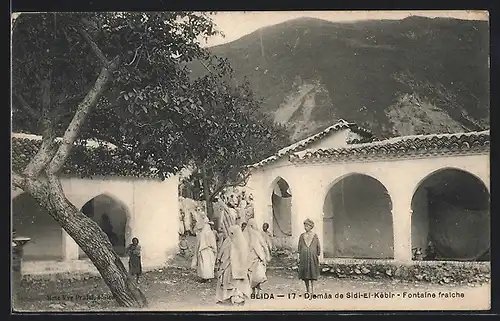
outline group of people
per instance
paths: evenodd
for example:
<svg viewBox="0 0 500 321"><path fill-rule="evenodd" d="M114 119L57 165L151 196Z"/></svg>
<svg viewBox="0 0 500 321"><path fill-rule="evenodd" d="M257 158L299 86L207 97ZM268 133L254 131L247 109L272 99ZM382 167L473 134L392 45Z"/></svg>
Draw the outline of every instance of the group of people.
<svg viewBox="0 0 500 321"><path fill-rule="evenodd" d="M210 220L206 214L200 206L196 206L195 212L198 218L193 229L196 236L196 243L192 253L191 266L196 272L201 282L206 282L216 279L216 301L220 304L243 305L252 294L259 294L262 290L262 286L267 280L267 266L270 261L273 248L273 242L268 223L264 223L261 230L252 215L244 219L233 211L227 209L234 209L233 206L244 202L241 208L248 205L243 193L243 198L223 197L222 202L234 205L221 210L219 217L214 218L214 221L219 220L219 224ZM312 220L306 219L304 223L305 232L300 235L298 245L298 277L304 281L307 293L313 293L314 289L313 282L318 279L320 273L319 266L320 245L318 237L313 231L314 224ZM132 243L126 248L129 255L129 268L130 274L136 276L137 283L142 272L140 255L141 249L138 238L133 238ZM179 246L181 253L185 254L190 252L186 236L182 234Z"/></svg>
<svg viewBox="0 0 500 321"><path fill-rule="evenodd" d="M216 197L214 205L214 222L216 230L221 230L225 237L228 235L230 227L235 224L240 226L244 223L247 224L248 220L254 217L253 198L252 194L247 195L244 190L240 193L222 193L220 197Z"/></svg>
<svg viewBox="0 0 500 321"><path fill-rule="evenodd" d="M213 222L216 230L222 229L223 233L227 234L229 227L234 224L240 225L246 222L254 216L253 201L253 195L242 191L227 190L222 192L220 196L215 197L213 205ZM204 214L203 206L200 202L181 197L180 202L181 206L179 214L179 218L181 222L179 230L179 235L195 235L198 223L202 219Z"/></svg>
<svg viewBox="0 0 500 321"><path fill-rule="evenodd" d="M197 273L202 282L206 282L215 278L217 282L216 289L216 301L220 304L242 305L253 294L260 294L262 286L267 280L267 266L270 260L273 246L271 236L268 230L270 224L264 223L261 231L253 217L243 224L233 224L227 228L227 233L217 232L213 223L205 216L196 227L196 247L194 251L191 266ZM298 245L299 273L299 278L305 282L306 290L309 294L313 292L313 283L319 276L319 266L320 244L317 236L312 230L315 224L308 218L304 223L305 232L300 236Z"/></svg>
<svg viewBox="0 0 500 321"><path fill-rule="evenodd" d="M216 297L218 303L243 304L245 300L251 293L258 294L261 290L261 285L267 281L266 271L267 265L271 258L272 244L264 232L259 230L256 221L252 218L247 221L245 226L234 224L229 227L227 234L215 230L213 223L205 216L196 227L196 243L191 263L191 267L196 270L198 276L203 283L215 278L217 280Z"/></svg>

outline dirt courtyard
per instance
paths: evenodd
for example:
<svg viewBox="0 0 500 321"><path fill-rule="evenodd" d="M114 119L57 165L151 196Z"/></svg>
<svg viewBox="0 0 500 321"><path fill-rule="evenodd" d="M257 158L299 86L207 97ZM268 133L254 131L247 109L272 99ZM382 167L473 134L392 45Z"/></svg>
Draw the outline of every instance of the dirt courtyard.
<svg viewBox="0 0 500 321"><path fill-rule="evenodd" d="M365 279L340 278L331 276L321 276L315 286L316 298L310 299L304 296L304 285L297 277L296 271L280 267L269 267L268 272L268 281L263 287L264 298L249 299L243 307L229 307L215 304L215 281L204 283L199 282L194 271L188 268L186 262L178 259L172 266L143 274L140 286L149 300L149 306L142 311L180 311L275 310L403 310L407 309L442 310L476 310L489 309L490 295L490 283L472 286L450 284L444 285L383 279L379 280ZM109 311L130 311L130 309L119 308L111 297L110 293L100 276L79 280L24 280L16 311L36 312Z"/></svg>

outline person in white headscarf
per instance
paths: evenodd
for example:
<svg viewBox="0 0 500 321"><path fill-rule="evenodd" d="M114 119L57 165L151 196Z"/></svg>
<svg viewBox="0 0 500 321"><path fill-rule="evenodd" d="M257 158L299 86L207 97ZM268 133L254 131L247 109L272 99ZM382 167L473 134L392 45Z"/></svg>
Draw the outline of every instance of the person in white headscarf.
<svg viewBox="0 0 500 321"><path fill-rule="evenodd" d="M241 224L242 223L246 223L248 220L247 211L247 203L245 199L240 195L238 197L239 200L237 209L237 213L239 220L240 226Z"/></svg>
<svg viewBox="0 0 500 321"><path fill-rule="evenodd" d="M224 238L228 237L230 226L237 224L236 213L227 206L222 200L223 199L218 199L217 203L214 204L214 211L218 212L219 219L216 226L218 230L221 230Z"/></svg>
<svg viewBox="0 0 500 321"><path fill-rule="evenodd" d="M246 209L246 208L248 204L246 197L244 193L243 191L243 193L239 195L239 199L238 206L239 209Z"/></svg>
<svg viewBox="0 0 500 321"><path fill-rule="evenodd" d="M218 265L216 295L216 302L219 304L224 304L243 305L250 296L251 292L250 282L248 272L248 245L239 225L232 225L229 229L228 237L224 241L218 253L217 259Z"/></svg>
<svg viewBox="0 0 500 321"><path fill-rule="evenodd" d="M257 294L261 291L261 285L267 281L266 271L268 262L270 261L271 257L268 244L265 239L262 233L259 229L255 220L256 219L250 219L247 223L244 233L249 249L249 270L252 293Z"/></svg>
<svg viewBox="0 0 500 321"><path fill-rule="evenodd" d="M233 193L234 194L230 194L229 199L226 205L227 205L227 209L232 218L233 219L238 223L236 224L240 224L242 223L237 220L241 220L240 219L238 211L238 204L236 195Z"/></svg>
<svg viewBox="0 0 500 321"><path fill-rule="evenodd" d="M197 226L197 235L196 246L192 260L191 267L197 270L197 274L201 279L203 281L207 281L214 278L214 273L217 249L217 244L215 236L209 223L209 219L206 217L202 218Z"/></svg>

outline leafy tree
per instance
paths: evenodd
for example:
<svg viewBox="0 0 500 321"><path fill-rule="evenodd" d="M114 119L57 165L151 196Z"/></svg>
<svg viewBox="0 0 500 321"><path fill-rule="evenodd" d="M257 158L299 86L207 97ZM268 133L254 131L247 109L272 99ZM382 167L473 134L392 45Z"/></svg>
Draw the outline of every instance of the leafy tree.
<svg viewBox="0 0 500 321"><path fill-rule="evenodd" d="M290 133L282 126L277 125L269 118L258 111L260 102L254 95L247 80L240 84L231 83L232 69L222 61L217 67L216 71L212 70L206 75L193 82L193 96L197 97L195 103L202 107L201 117L190 124L192 129L184 137L186 145L199 172L193 177L202 181L203 198L206 203L209 218L213 218L212 201L227 186L243 186L247 181L249 174L245 167L273 154L280 148L289 144ZM212 120L207 124L206 119Z"/></svg>
<svg viewBox="0 0 500 321"><path fill-rule="evenodd" d="M191 82L184 64L194 59L208 60L210 54L198 44L197 38L215 35L214 26L208 15L188 12L145 13L38 13L22 14L14 20L12 28L12 52L13 130L43 135L39 150L26 167L12 173L13 186L31 195L62 227L76 242L97 268L118 303L123 306L144 306L148 302L133 280L127 277L127 272L107 237L95 222L87 217L66 198L59 177L70 159L72 166L79 168L89 157L82 157L84 140L89 138L114 144L117 148L112 151L102 147L101 151L103 163L95 163L96 168L110 166L114 156L129 160L131 172L152 167L157 169L156 175L162 178L189 160L191 155L183 148L184 131L194 120L206 127L213 123L209 118L201 118L204 112L200 105L193 103ZM93 175L92 171L82 171L81 175ZM55 137L62 137L62 141L57 141Z"/></svg>

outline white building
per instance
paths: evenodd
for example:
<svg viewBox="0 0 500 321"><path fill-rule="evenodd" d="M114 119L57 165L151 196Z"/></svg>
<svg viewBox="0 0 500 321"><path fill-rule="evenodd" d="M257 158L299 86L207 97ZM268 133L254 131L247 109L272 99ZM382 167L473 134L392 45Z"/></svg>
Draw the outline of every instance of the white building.
<svg viewBox="0 0 500 321"><path fill-rule="evenodd" d="M163 181L151 177L151 172L137 170L137 167L121 159L113 159L113 163L109 165L109 160L100 162L100 156L88 143L89 161L84 168L77 168L69 160L61 179L66 197L77 207L101 225L105 213L109 218L112 228L114 247L117 253L122 256L125 263L124 250L133 237L138 237L142 246L142 254L143 266L145 270L164 266L170 256L178 250L179 211L178 198L178 177L173 175ZM12 223L18 235L32 238L24 249L23 274L48 274L79 271L84 272L97 273L96 269L76 243L47 212L42 209L32 197L15 187L12 191ZM34 155L41 144L40 137L13 134L12 143L12 170L22 170ZM78 173L83 172L91 174L82 179Z"/></svg>
<svg viewBox="0 0 500 321"><path fill-rule="evenodd" d="M259 223L268 222L276 238L296 249L299 235L303 232L303 222L307 217L315 221L315 230L322 242L322 261L368 259L391 260L399 262L412 262L412 250L418 248L425 249L430 240L439 253L441 260L474 260L489 253L490 241L490 220L489 131L465 133L409 136L375 141L369 132L352 123L341 121L319 133L281 150L277 154L251 166L252 173L247 187L255 197L255 217Z"/></svg>

